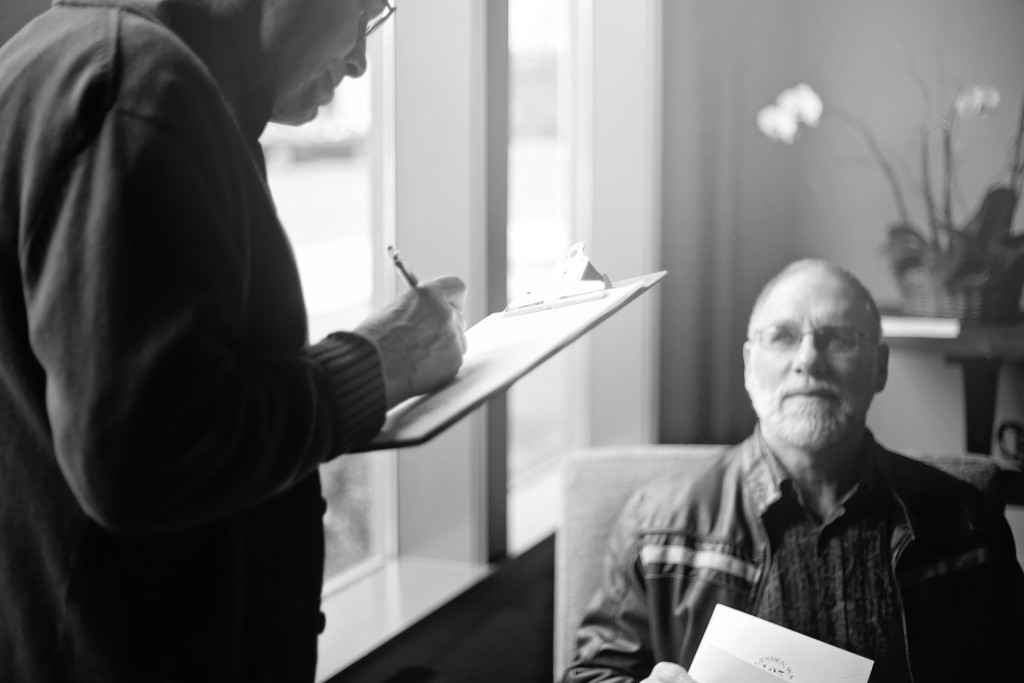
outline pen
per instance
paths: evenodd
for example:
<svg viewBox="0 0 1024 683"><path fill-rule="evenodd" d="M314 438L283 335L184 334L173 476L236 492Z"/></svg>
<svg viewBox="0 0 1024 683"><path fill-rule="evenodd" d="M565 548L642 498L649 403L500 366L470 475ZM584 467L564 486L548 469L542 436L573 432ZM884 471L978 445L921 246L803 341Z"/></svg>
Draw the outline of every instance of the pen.
<svg viewBox="0 0 1024 683"><path fill-rule="evenodd" d="M387 248L387 253L391 258L396 268L411 288L417 288L418 284L417 278L408 270L399 256L399 252L393 246L389 245Z"/></svg>

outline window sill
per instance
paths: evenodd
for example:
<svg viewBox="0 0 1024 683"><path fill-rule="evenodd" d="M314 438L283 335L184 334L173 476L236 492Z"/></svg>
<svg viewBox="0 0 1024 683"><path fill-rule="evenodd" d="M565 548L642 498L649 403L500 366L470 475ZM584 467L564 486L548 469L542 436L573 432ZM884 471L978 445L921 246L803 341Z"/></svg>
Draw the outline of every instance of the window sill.
<svg viewBox="0 0 1024 683"><path fill-rule="evenodd" d="M387 562L323 597L321 609L326 616L326 627L318 641L317 683L323 683L484 579L495 570L496 566L405 557ZM514 486L509 499L510 534L509 555L513 557L528 550L553 532L559 524L561 468L557 462L532 473Z"/></svg>
<svg viewBox="0 0 1024 683"><path fill-rule="evenodd" d="M390 561L349 585L323 598L321 608L326 616L326 629L319 637L316 682L322 683L489 575L493 569L487 565L412 558Z"/></svg>
<svg viewBox="0 0 1024 683"><path fill-rule="evenodd" d="M508 551L510 556L516 556L525 552L556 531L561 522L561 514L562 458L554 458L514 482L510 488L508 500Z"/></svg>

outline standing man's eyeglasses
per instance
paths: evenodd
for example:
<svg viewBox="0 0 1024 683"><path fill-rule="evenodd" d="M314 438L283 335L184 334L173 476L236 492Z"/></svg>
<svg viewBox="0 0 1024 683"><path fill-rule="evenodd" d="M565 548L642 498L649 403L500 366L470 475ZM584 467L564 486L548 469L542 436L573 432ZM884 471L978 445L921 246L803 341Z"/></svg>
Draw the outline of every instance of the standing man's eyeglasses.
<svg viewBox="0 0 1024 683"><path fill-rule="evenodd" d="M382 12L375 17L368 18L363 34L364 39L368 37L389 19L394 14L395 9L389 0L385 0L385 6Z"/></svg>

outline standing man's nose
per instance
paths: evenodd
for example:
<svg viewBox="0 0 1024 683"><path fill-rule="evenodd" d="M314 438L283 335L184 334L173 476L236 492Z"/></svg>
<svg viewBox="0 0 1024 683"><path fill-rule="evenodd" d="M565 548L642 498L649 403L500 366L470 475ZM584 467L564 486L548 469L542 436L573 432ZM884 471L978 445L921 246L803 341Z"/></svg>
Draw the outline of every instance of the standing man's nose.
<svg viewBox="0 0 1024 683"><path fill-rule="evenodd" d="M346 76L352 78L360 78L366 71L367 67L366 50L365 51L366 41L363 37L356 46L346 57L345 63L346 65Z"/></svg>

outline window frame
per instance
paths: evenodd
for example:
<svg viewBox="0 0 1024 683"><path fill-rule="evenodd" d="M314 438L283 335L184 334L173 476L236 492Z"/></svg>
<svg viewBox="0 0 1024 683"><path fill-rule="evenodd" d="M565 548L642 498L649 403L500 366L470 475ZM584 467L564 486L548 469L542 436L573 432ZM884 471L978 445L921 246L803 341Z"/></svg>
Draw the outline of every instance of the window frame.
<svg viewBox="0 0 1024 683"><path fill-rule="evenodd" d="M420 278L456 272L468 283L467 322L472 324L505 305L508 96L507 0L420 0L402 5L396 19L383 28L378 63L385 69L379 147L384 163L379 186L380 235L375 281L384 303L397 291L397 278L384 255L385 239L392 237ZM324 681L496 570L507 556L508 492L506 453L507 416L504 399L496 399L427 444L392 454L395 475L393 551L382 565L323 598L327 627L320 639L317 681ZM624 0L572 0L576 30L575 181L574 222L594 261L614 280L657 270L660 225L660 20L663 0L635 5ZM583 400L574 421L579 446L652 442L656 437L657 290L639 299L579 342ZM534 532L540 541L558 526L555 515Z"/></svg>

